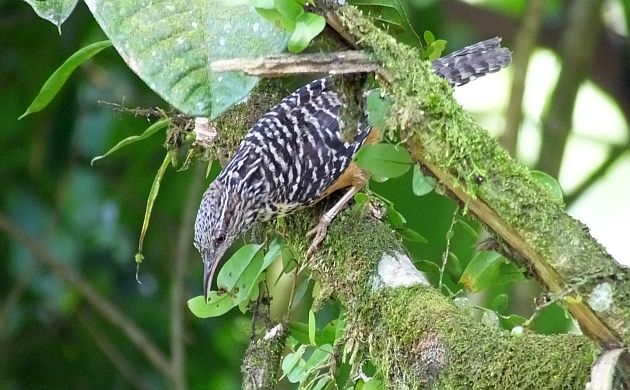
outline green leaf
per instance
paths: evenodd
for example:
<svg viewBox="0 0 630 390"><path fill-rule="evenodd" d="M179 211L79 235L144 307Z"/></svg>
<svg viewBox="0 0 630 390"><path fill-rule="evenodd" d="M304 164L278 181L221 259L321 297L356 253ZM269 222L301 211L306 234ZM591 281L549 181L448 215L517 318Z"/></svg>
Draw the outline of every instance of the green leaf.
<svg viewBox="0 0 630 390"><path fill-rule="evenodd" d="M481 323L493 329L499 329L500 325L500 321L498 316L494 311L490 310L483 310L483 313L481 319Z"/></svg>
<svg viewBox="0 0 630 390"><path fill-rule="evenodd" d="M276 285L282 276L289 273L297 267L297 261L290 247L283 245L281 249L281 254L282 258L283 268L279 274L273 285Z"/></svg>
<svg viewBox="0 0 630 390"><path fill-rule="evenodd" d="M424 41L425 41L427 45L429 45L435 41L435 38L432 32L427 30L423 34Z"/></svg>
<svg viewBox="0 0 630 390"><path fill-rule="evenodd" d="M355 203L359 204L363 204L367 202L368 202L369 198L366 194L361 192L357 192L354 196L354 199Z"/></svg>
<svg viewBox="0 0 630 390"><path fill-rule="evenodd" d="M256 8L257 12L264 18L273 24L287 31L293 31L295 28L295 20L289 19L284 18L282 14L278 10L274 8L270 9L262 8Z"/></svg>
<svg viewBox="0 0 630 390"><path fill-rule="evenodd" d="M349 4L360 6L364 13L376 20L384 23L383 28L401 42L415 46L420 46L420 38L410 24L408 16L405 7L400 0L350 0Z"/></svg>
<svg viewBox="0 0 630 390"><path fill-rule="evenodd" d="M304 50L317 35L322 32L326 24L324 17L323 16L308 12L301 15L296 19L296 24L288 43L288 50L293 53L298 53Z"/></svg>
<svg viewBox="0 0 630 390"><path fill-rule="evenodd" d="M396 228L401 228L406 222L406 220L402 214L401 214L391 206L388 209L388 219L391 224Z"/></svg>
<svg viewBox="0 0 630 390"><path fill-rule="evenodd" d="M457 223L461 225L464 229L466 231L474 238L477 239L479 236L478 228L476 229L474 228L462 218L457 218Z"/></svg>
<svg viewBox="0 0 630 390"><path fill-rule="evenodd" d="M299 366L295 366L287 376L288 381L291 383L296 383L300 382L306 378L307 373L306 368L302 365L297 365Z"/></svg>
<svg viewBox="0 0 630 390"><path fill-rule="evenodd" d="M396 146L391 144L379 143L381 144L367 145L363 146L356 155L355 159L358 165L362 168L373 174L383 177L392 178L404 175L410 169L412 160L406 149L400 146Z"/></svg>
<svg viewBox="0 0 630 390"><path fill-rule="evenodd" d="M304 4L296 0L275 0L274 5L275 9L282 15L282 17L288 20L296 20L300 15L304 14Z"/></svg>
<svg viewBox="0 0 630 390"><path fill-rule="evenodd" d="M315 315L313 311L309 309L309 340L312 345L316 345L315 337L316 329Z"/></svg>
<svg viewBox="0 0 630 390"><path fill-rule="evenodd" d="M188 300L188 306L190 311L196 316L200 318L207 318L221 316L230 310L238 304L235 300L233 295L226 293L219 295L216 291L211 291L208 297L208 301L206 304L204 296L198 296Z"/></svg>
<svg viewBox="0 0 630 390"><path fill-rule="evenodd" d="M23 114L17 119L21 119L30 114L40 111L48 105L56 95L72 73L76 68L107 47L111 46L111 41L99 41L91 44L79 50L73 54L58 68L52 74L43 85L38 94Z"/></svg>
<svg viewBox="0 0 630 390"><path fill-rule="evenodd" d="M159 192L161 181L167 168L171 162L172 156L167 153L155 177L148 196L142 227L138 245L138 251L136 255L136 261L139 265L138 259L145 259L142 255L143 245L144 238L148 229L153 206Z"/></svg>
<svg viewBox="0 0 630 390"><path fill-rule="evenodd" d="M283 246L280 240L276 236L269 245L268 251L265 255L262 266L261 272L267 269L278 257L282 255L281 251L282 251Z"/></svg>
<svg viewBox="0 0 630 390"><path fill-rule="evenodd" d="M562 203L563 201L563 192L561 187L557 180L551 176L543 172L535 170L530 171L532 176L536 181L549 190L554 199Z"/></svg>
<svg viewBox="0 0 630 390"><path fill-rule="evenodd" d="M503 260L502 256L496 252L492 251L481 251L472 259L464 271L459 281L469 292L477 292L489 287L494 284L500 272L500 267Z"/></svg>
<svg viewBox="0 0 630 390"><path fill-rule="evenodd" d="M461 261L459 259L453 252L448 252L448 261L446 265L446 270L448 274L453 280L457 280L461 277L462 271Z"/></svg>
<svg viewBox="0 0 630 390"><path fill-rule="evenodd" d="M391 99L387 97L382 97L379 90L372 90L367 97L367 102L368 122L370 125L380 129L386 129L386 122L390 114L392 103Z"/></svg>
<svg viewBox="0 0 630 390"><path fill-rule="evenodd" d="M296 290L295 290L293 299L292 301L291 310L297 308L302 301L306 294L311 284L311 280L309 279L304 279L300 284Z"/></svg>
<svg viewBox="0 0 630 390"><path fill-rule="evenodd" d="M281 247L281 252L283 267L282 273L288 273L292 271L297 265L297 261L295 255L290 247L286 246Z"/></svg>
<svg viewBox="0 0 630 390"><path fill-rule="evenodd" d="M335 324L335 341L340 340L343 336L345 332L346 322L346 314L345 309L341 306L340 311L340 312Z"/></svg>
<svg viewBox="0 0 630 390"><path fill-rule="evenodd" d="M306 370L310 373L316 369L320 368L323 363L327 362L331 355L333 348L331 344L325 344L316 348L309 358L306 362L305 366Z"/></svg>
<svg viewBox="0 0 630 390"><path fill-rule="evenodd" d="M268 9L274 9L275 7L275 1L273 0L248 0L251 5L257 8ZM228 0L226 1L230 1L232 0Z"/></svg>
<svg viewBox="0 0 630 390"><path fill-rule="evenodd" d="M511 283L520 282L526 281L527 279L524 274L525 268L518 266L515 264L504 258L500 266L500 272L498 278L493 285L497 286Z"/></svg>
<svg viewBox="0 0 630 390"><path fill-rule="evenodd" d="M241 247L222 267L217 277L217 287L223 290L230 291L236 286L238 280L243 274L248 266L259 252L262 246L257 244L248 244Z"/></svg>
<svg viewBox="0 0 630 390"><path fill-rule="evenodd" d="M425 260L421 260L416 262L416 265L418 269L422 272L427 273L440 273L440 267L436 264L430 261Z"/></svg>
<svg viewBox="0 0 630 390"><path fill-rule="evenodd" d="M70 15L78 2L78 0L24 0L31 6L38 16L56 25L61 34L61 25Z"/></svg>
<svg viewBox="0 0 630 390"><path fill-rule="evenodd" d="M415 231L406 227L400 227L395 230L405 239L405 240L413 242L426 243L428 242L422 235Z"/></svg>
<svg viewBox="0 0 630 390"><path fill-rule="evenodd" d="M439 39L437 40L431 44L431 53L428 55L427 59L430 61L434 61L441 57L441 56L445 49L447 44L447 40Z"/></svg>
<svg viewBox="0 0 630 390"><path fill-rule="evenodd" d="M300 343L305 345L309 344L308 329L308 324L300 322L290 322L288 326L289 326L290 336L292 337Z"/></svg>
<svg viewBox="0 0 630 390"><path fill-rule="evenodd" d="M332 380L333 379L328 376L323 376L325 377L320 378L316 384L310 389L312 390L323 390Z"/></svg>
<svg viewBox="0 0 630 390"><path fill-rule="evenodd" d="M506 316L499 316L502 328L506 329L507 330L511 330L515 327L523 325L527 320L527 318L513 314L512 315Z"/></svg>
<svg viewBox="0 0 630 390"><path fill-rule="evenodd" d="M232 105L244 99L258 82L258 78L238 72L227 72L215 73L210 66L216 60L247 57L254 58L283 52L289 35L266 20L249 4L229 5L223 0L166 0L158 2L144 2L140 4L134 0L121 0L113 2L86 0L87 5L102 29L111 40L117 51L134 72L154 91L180 111L188 115L216 117Z"/></svg>
<svg viewBox="0 0 630 390"><path fill-rule="evenodd" d="M157 132L161 129L168 127L170 123L171 123L169 119L164 119L154 123L150 126L140 135L127 137L121 141L103 155L97 156L92 159L90 163L92 165L97 161L109 155L126 146L135 142L143 140L149 137Z"/></svg>
<svg viewBox="0 0 630 390"><path fill-rule="evenodd" d="M363 390L380 390L384 389L383 383L380 379L371 378L366 382L364 382L362 389Z"/></svg>
<svg viewBox="0 0 630 390"><path fill-rule="evenodd" d="M507 310L508 304L508 298L507 294L500 294L493 299L491 305L490 305L493 310L499 313L503 312Z"/></svg>
<svg viewBox="0 0 630 390"><path fill-rule="evenodd" d="M424 175L420 169L418 165L414 165L413 175L412 182L412 190L415 196L423 196L431 192L435 187L437 183L436 179L432 177Z"/></svg>
<svg viewBox="0 0 630 390"><path fill-rule="evenodd" d="M281 365L282 370L285 375L289 374L296 366L300 361L305 351L306 347L305 345L301 345L297 351L287 354L284 358Z"/></svg>

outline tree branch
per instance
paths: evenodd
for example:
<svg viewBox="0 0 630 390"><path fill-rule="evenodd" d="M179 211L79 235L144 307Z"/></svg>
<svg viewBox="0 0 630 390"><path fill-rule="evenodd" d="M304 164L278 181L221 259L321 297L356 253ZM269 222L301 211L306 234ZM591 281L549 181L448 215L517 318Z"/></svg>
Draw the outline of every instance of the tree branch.
<svg viewBox="0 0 630 390"><path fill-rule="evenodd" d="M538 279L552 292L559 293L567 289L577 291L571 299L566 301L567 307L579 323L583 331L603 346L626 345L630 337L630 315L625 297L630 296L630 273L627 268L621 268L587 232L583 224L567 215L561 203L531 177L527 169L513 160L453 99L451 89L433 73L428 63L419 61L417 51L399 43L374 26L371 21L353 7L345 7L337 13L347 31L354 32L363 49L373 52L375 57L394 78L396 83L383 87L394 103L388 128L400 127L413 157L428 168L450 192L453 197L459 201L496 235L513 258L524 260L535 273ZM606 295L602 307L590 299L596 290L615 282L613 293ZM625 357L626 368L630 368Z"/></svg>
<svg viewBox="0 0 630 390"><path fill-rule="evenodd" d="M578 90L585 78L586 71L593 58L595 47L601 28L601 20L600 16L603 0L583 0L569 3L568 25L562 36L561 59L563 65L555 88L550 98L547 110L543 117L542 142L539 160L536 165L536 169L544 171L554 177L558 177L567 140L572 127L572 118Z"/></svg>
<svg viewBox="0 0 630 390"><path fill-rule="evenodd" d="M528 4L526 14L524 18L522 26L517 34L513 50L512 60L513 77L508 104L505 117L506 121L505 127L501 137L502 145L509 151L512 156L516 157L518 138L520 128L523 116L522 105L529 60L536 44L543 14L545 0L531 0Z"/></svg>
<svg viewBox="0 0 630 390"><path fill-rule="evenodd" d="M263 294L254 306L253 313L252 326L253 332L241 366L241 371L243 375L242 386L243 390L249 389L253 390L274 388L277 383L278 372L283 352L288 334L288 327L283 323L275 323L271 321L269 310L269 297Z"/></svg>
<svg viewBox="0 0 630 390"><path fill-rule="evenodd" d="M204 168L198 164L193 170L193 176L184 205L184 209L178 233L171 290L171 333L170 338L171 360L174 388L180 390L186 388L185 342L184 338L186 305L185 290L186 266L190 256L193 238L193 228L204 177Z"/></svg>
<svg viewBox="0 0 630 390"><path fill-rule="evenodd" d="M48 267L60 278L79 291L81 295L93 308L126 336L165 377L172 377L171 367L167 358L136 325L132 322L110 302L91 287L89 283L83 279L63 262L52 255L36 240L28 235L0 214L0 229L19 242L34 255L35 259Z"/></svg>
<svg viewBox="0 0 630 390"><path fill-rule="evenodd" d="M369 72L378 71L379 65L373 61L367 53L360 51L341 51L343 52L308 54L295 55L284 54L260 58L247 59L241 58L214 61L210 64L211 70L215 72L240 71L250 75L265 77L285 77L290 75L310 73L338 74Z"/></svg>
<svg viewBox="0 0 630 390"><path fill-rule="evenodd" d="M359 364L365 359L370 359L377 369L377 375L383 377L388 388L512 388L516 386L584 388L599 348L586 337L574 335L543 336L529 333L517 336L483 325L464 310L457 309L451 300L429 285L412 264L394 231L387 224L363 215L364 211L351 208L341 213L335 220L320 251L310 265L323 291L332 291L346 309L347 323L343 340L348 356L359 356L349 363ZM305 233L312 222L313 213L306 211L287 218L287 241L295 253L304 253L309 243ZM550 383L550 372L563 374Z"/></svg>
<svg viewBox="0 0 630 390"><path fill-rule="evenodd" d="M122 375L126 379L138 389L149 389L152 387L147 383L146 383L121 352L104 333L101 332L91 318L91 316L81 311L78 314L79 321L84 326L91 337L93 338L97 345Z"/></svg>
<svg viewBox="0 0 630 390"><path fill-rule="evenodd" d="M630 143L623 145L613 145L610 149L609 153L606 159L592 172L570 193L565 196L565 200L568 206L572 205L580 196L596 182L603 177L610 168L612 166L630 150Z"/></svg>

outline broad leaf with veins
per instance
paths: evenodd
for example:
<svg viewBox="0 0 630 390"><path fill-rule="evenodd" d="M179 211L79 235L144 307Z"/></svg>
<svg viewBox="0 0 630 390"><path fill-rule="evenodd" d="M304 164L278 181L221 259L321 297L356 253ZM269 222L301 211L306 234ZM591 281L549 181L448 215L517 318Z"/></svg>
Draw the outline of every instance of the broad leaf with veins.
<svg viewBox="0 0 630 390"><path fill-rule="evenodd" d="M157 93L180 111L191 115L216 117L232 105L245 98L258 81L258 78L237 72L216 73L210 72L210 63L217 60L241 57L259 57L282 52L286 46L288 35L264 19L248 4L230 6L230 2L219 0L120 0L116 1L86 0L88 6L99 24L130 68Z"/></svg>

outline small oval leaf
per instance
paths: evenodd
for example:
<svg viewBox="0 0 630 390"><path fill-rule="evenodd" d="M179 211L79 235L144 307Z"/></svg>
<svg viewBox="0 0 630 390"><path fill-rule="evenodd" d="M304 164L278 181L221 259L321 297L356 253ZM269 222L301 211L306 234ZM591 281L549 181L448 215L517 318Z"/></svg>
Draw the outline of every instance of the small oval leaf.
<svg viewBox="0 0 630 390"><path fill-rule="evenodd" d="M556 179L549 175L541 171L533 170L530 172L533 178L539 183L548 189L554 199L560 202L563 202L563 192L561 187L559 183Z"/></svg>
<svg viewBox="0 0 630 390"><path fill-rule="evenodd" d="M391 99L381 96L380 90L372 90L367 97L367 102L368 122L370 125L380 129L386 129L386 121L390 114L392 104Z"/></svg>
<svg viewBox="0 0 630 390"><path fill-rule="evenodd" d="M430 176L425 176L420 169L418 165L415 165L413 171L412 186L412 190L415 196L423 196L431 192L435 187L437 183L436 179Z"/></svg>
<svg viewBox="0 0 630 390"><path fill-rule="evenodd" d="M382 143L381 144L367 145L362 147L356 155L355 160L360 167L365 169L372 174L382 177L391 178L397 177L403 175L410 169L412 160L406 149L400 146Z"/></svg>
<svg viewBox="0 0 630 390"><path fill-rule="evenodd" d="M317 35L322 32L326 24L325 19L320 15L308 12L309 13L304 13L297 17L295 27L287 45L290 52L294 53L298 53L304 50Z"/></svg>
<svg viewBox="0 0 630 390"><path fill-rule="evenodd" d="M491 286L500 272L500 267L503 260L502 256L496 252L492 251L482 251L477 254L470 262L464 271L459 281L468 291L475 292L479 291Z"/></svg>

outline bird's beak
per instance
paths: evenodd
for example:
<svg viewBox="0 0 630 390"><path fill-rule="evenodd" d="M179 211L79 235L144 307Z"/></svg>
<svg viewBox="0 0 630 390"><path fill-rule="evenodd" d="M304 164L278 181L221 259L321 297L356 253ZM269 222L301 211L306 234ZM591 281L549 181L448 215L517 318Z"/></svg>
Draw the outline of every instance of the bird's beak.
<svg viewBox="0 0 630 390"><path fill-rule="evenodd" d="M215 271L219 262L217 259L211 259L211 257L204 253L203 258L204 269L203 276L203 286L204 296L206 303L208 300L209 294L211 290L212 282Z"/></svg>

